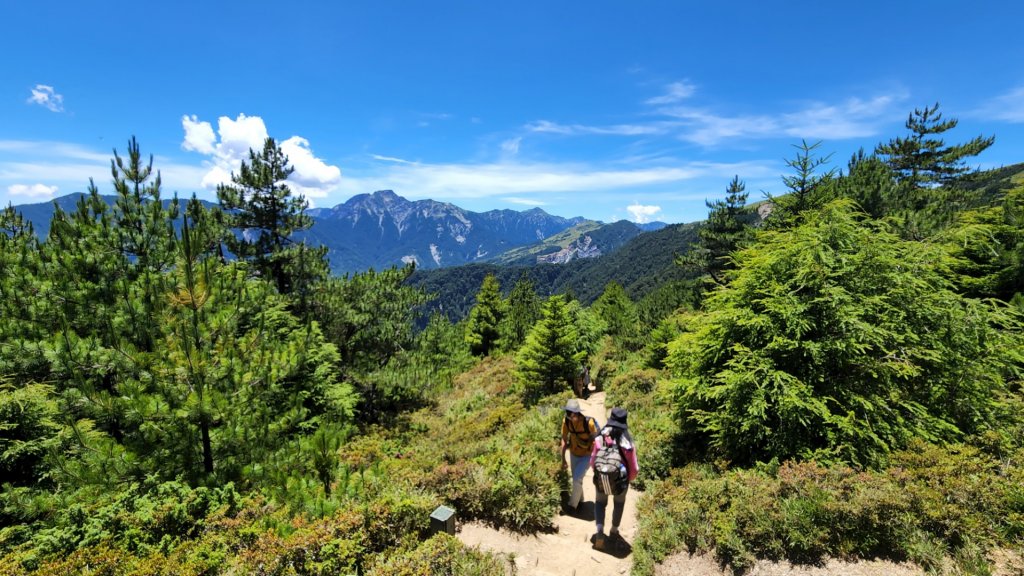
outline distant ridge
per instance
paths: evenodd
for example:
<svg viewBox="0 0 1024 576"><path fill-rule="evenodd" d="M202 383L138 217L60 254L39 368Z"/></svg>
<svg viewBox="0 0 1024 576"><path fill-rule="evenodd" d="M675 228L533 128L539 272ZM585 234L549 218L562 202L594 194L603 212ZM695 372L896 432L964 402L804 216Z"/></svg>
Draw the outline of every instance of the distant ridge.
<svg viewBox="0 0 1024 576"><path fill-rule="evenodd" d="M315 243L327 246L333 272L341 273L383 268L414 263L423 270L489 260L509 249L537 242L582 222L583 218L564 218L550 215L538 208L520 212L512 210L496 210L480 213L465 210L453 204L427 200L409 201L388 189L368 194L360 194L333 208L310 211L316 222L306 235Z"/></svg>
<svg viewBox="0 0 1024 576"><path fill-rule="evenodd" d="M566 218L550 215L538 207L523 211L495 210L479 213L465 210L453 204L429 200L410 201L391 190L382 190L367 194L361 194L331 208L315 208L307 211L314 220L313 227L297 236L313 244L327 246L332 273L339 275L414 263L419 269L428 270L481 262L535 263L539 257L547 255L550 261L563 262L608 254L644 231L635 224L623 221L607 225L580 217ZM16 207L32 224L38 235L45 238L56 205L66 212L73 212L83 193L74 193L43 203L20 205ZM116 196L101 196L110 206L114 203ZM565 251L560 259L550 254Z"/></svg>

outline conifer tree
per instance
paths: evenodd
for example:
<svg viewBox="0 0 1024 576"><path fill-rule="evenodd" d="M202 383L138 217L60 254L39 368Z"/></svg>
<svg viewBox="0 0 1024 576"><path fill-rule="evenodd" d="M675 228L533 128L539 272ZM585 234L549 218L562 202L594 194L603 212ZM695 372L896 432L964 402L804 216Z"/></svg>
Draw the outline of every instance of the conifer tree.
<svg viewBox="0 0 1024 576"><path fill-rule="evenodd" d="M639 319L636 307L619 283L612 281L605 286L605 290L592 306L604 324L605 332L617 339L627 341L634 336L638 328Z"/></svg>
<svg viewBox="0 0 1024 576"><path fill-rule="evenodd" d="M745 185L736 175L727 187L725 199L705 202L709 210L707 221L698 231L698 242L690 247L689 251L677 259L677 264L700 274L707 274L717 284L722 285L726 283L725 272L733 267L729 256L750 237L751 232L747 217L749 210L746 206L748 194L745 190Z"/></svg>
<svg viewBox="0 0 1024 576"><path fill-rule="evenodd" d="M710 445L715 453L738 463L794 458L836 460L871 466L884 464L887 454L917 437L934 442L953 442L1000 425L1002 396L1021 367L1021 324L999 304L960 297L944 276L938 247L902 240L878 226L859 221L852 203L841 199L810 215L805 223L787 230L766 232L752 245L737 253L738 268L730 285L713 293L705 303L707 314L695 317L685 333L670 344L667 363L679 376L677 392L684 430L699 444Z"/></svg>
<svg viewBox="0 0 1024 576"><path fill-rule="evenodd" d="M273 283L281 294L290 294L297 289L296 282L310 282L323 277L326 266L325 258L326 248L310 248L296 244L292 235L312 227L312 218L305 213L308 203L303 196L293 196L286 180L294 171L286 156L273 138L267 137L261 152L250 150L248 162L243 161L238 174L232 173L232 183L219 185L217 189L218 200L226 215L227 225L237 232L227 238L228 247L235 256L251 263L259 274Z"/></svg>
<svg viewBox="0 0 1024 576"><path fill-rule="evenodd" d="M965 159L979 154L993 144L995 138L979 136L963 144L948 145L937 136L957 126L958 119L943 120L937 103L933 106L916 109L908 117L905 126L911 133L908 137L898 137L876 147L875 153L880 156L907 186L912 191L951 183L970 170L965 164ZM919 208L924 196L912 198L911 207Z"/></svg>
<svg viewBox="0 0 1024 576"><path fill-rule="evenodd" d="M501 297L499 280L492 274L487 274L476 297L476 303L470 312L466 332L466 340L474 356L486 356L497 346L500 336L500 326L506 314L504 302Z"/></svg>
<svg viewBox="0 0 1024 576"><path fill-rule="evenodd" d="M786 165L793 170L793 173L782 177L783 183L788 190L787 194L778 198L768 197L775 204L766 224L773 228L781 228L793 226L802 221L804 212L819 208L832 198L832 188L835 172L833 168L819 174L819 169L829 163L831 156L819 157L816 151L821 144L820 140L812 145L802 140L800 145L793 145L798 150L794 158L785 160Z"/></svg>
<svg viewBox="0 0 1024 576"><path fill-rule="evenodd" d="M112 180L116 198L111 214L114 248L126 256L118 261L125 266L118 291L124 300L122 306L131 322L135 342L143 351L152 351L165 289L163 273L170 269L176 257L176 234L173 225L179 210L177 197L165 208L161 199L161 178L158 170L154 176L152 154L145 164L137 142L133 136L129 141L126 159L122 158L115 149L111 165ZM90 180L90 193L96 188Z"/></svg>
<svg viewBox="0 0 1024 576"><path fill-rule="evenodd" d="M178 217L178 202L176 198L165 208L161 199L161 178L158 170L154 175L152 154L144 164L137 140L133 136L128 143L127 155L124 159L114 150L114 157L111 161L111 171L114 190L117 197L114 203L113 218L120 249L130 258L141 273L166 271L175 261L175 234L172 222Z"/></svg>
<svg viewBox="0 0 1024 576"><path fill-rule="evenodd" d="M529 398L545 394L555 393L572 388L572 384L584 355L578 348L578 333L573 324L564 295L556 295L549 298L543 306L541 319L530 332L525 343L516 357L516 376Z"/></svg>
<svg viewBox="0 0 1024 576"><path fill-rule="evenodd" d="M1009 302L1024 293L1024 186L1009 191L998 204L966 211L958 215L956 222L941 234L940 238L954 259L952 267L957 274L956 281L961 290L967 295L980 298L996 298Z"/></svg>
<svg viewBox="0 0 1024 576"><path fill-rule="evenodd" d="M160 436L149 436L150 448L144 461L162 474L184 477L193 483L217 479L240 481L304 430L314 430L327 422L348 426L357 399L350 385L337 382L338 352L327 342L316 324L303 323L287 311L286 301L264 280L247 278L234 262L225 264L207 251L207 240L217 232L203 229L204 221L187 218L183 226L179 264L172 275L175 284L164 324L166 350L152 369L159 375L155 392L158 400L142 413L146 421L145 432L152 435L159 428Z"/></svg>
<svg viewBox="0 0 1024 576"><path fill-rule="evenodd" d="M342 369L350 373L368 373L381 368L399 351L409 349L414 341L413 328L420 307L427 302L427 297L421 290L405 285L405 280L415 271L412 266L401 268L394 267L380 272L372 270L340 278L331 278L317 285L312 296L312 310L327 339L339 349Z"/></svg>
<svg viewBox="0 0 1024 576"><path fill-rule="evenodd" d="M862 148L849 160L847 174L836 180L837 197L851 198L866 214L874 219L880 219L890 214L898 195L898 187L892 171L884 162L875 155L867 156Z"/></svg>
<svg viewBox="0 0 1024 576"><path fill-rule="evenodd" d="M515 284L507 300L507 313L502 321L500 338L504 349L509 350L515 350L524 343L527 335L541 315L541 302L534 289L534 283L523 275Z"/></svg>
<svg viewBox="0 0 1024 576"><path fill-rule="evenodd" d="M12 205L0 211L0 270L5 271L0 277L0 342L23 342L26 338L30 341L50 331L51 327L43 327L32 320L41 304L37 297L41 280L42 266L39 243L32 226ZM16 346L0 346L0 374L24 373L16 366L22 365L23 356L18 352L11 353Z"/></svg>

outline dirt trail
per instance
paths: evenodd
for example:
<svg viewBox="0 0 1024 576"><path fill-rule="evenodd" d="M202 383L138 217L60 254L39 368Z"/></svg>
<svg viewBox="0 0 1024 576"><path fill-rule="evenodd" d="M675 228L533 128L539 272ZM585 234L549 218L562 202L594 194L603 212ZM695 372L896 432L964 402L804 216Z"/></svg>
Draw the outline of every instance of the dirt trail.
<svg viewBox="0 0 1024 576"><path fill-rule="evenodd" d="M474 523L468 523L461 526L459 537L465 544L509 556L516 566L518 574L544 576L550 575L613 576L628 574L632 566L630 547L636 532L636 509L637 491L632 488L628 492L620 532L626 544L614 550L598 551L593 549L589 539L595 531L594 512L594 487L589 471L584 481L583 511L579 517L559 515L552 519L556 530L552 533L524 536ZM606 423L609 409L605 407L605 392L592 392L587 399L578 399L585 415L594 417L602 424ZM605 522L610 522L611 506L609 501ZM638 455L642 466L643 446L638 446Z"/></svg>
<svg viewBox="0 0 1024 576"><path fill-rule="evenodd" d="M584 508L580 517L558 515L553 520L555 532L524 536L504 530L499 530L474 522L461 525L458 536L463 543L505 556L515 564L516 574L532 576L617 576L630 574L632 567L631 547L636 535L636 506L640 493L632 487L627 494L626 504L620 530L626 544L615 550L598 551L593 549L590 540L595 530L594 515L594 487L589 471L584 481ZM859 562L853 564L830 560L823 566L793 566L786 563L758 561L747 576L921 576L924 572L915 566L879 561ZM724 569L708 556L693 556L683 553L668 558L654 570L657 576L683 575L692 576L731 576L732 572ZM605 407L605 392L592 392L586 400L579 399L583 414L595 417L602 425L606 422L610 408ZM643 467L643 445L637 445L639 463ZM611 507L609 503L605 522L610 521Z"/></svg>

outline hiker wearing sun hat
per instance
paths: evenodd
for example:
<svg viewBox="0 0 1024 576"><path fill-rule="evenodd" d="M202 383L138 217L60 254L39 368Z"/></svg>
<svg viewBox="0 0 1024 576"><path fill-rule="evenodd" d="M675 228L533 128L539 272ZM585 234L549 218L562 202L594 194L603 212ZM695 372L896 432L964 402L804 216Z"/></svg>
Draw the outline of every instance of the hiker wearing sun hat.
<svg viewBox="0 0 1024 576"><path fill-rule="evenodd" d="M569 452L569 465L572 476L572 491L565 505L566 512L575 515L578 511L583 495L583 479L588 469L590 462L591 446L600 429L599 425L595 419L583 416L578 399L572 398L566 404L564 409L565 413L561 429L561 450L562 468L566 467L565 453Z"/></svg>
<svg viewBox="0 0 1024 576"><path fill-rule="evenodd" d="M621 407L613 407L608 422L594 441L591 453L590 465L593 469L596 492L595 503L596 533L592 539L595 549L604 549L606 542L604 531L605 514L609 495L613 498L612 524L608 536L615 541L620 538L619 527L623 514L626 495L630 484L635 478L638 472L638 465L634 443L628 429L628 411Z"/></svg>

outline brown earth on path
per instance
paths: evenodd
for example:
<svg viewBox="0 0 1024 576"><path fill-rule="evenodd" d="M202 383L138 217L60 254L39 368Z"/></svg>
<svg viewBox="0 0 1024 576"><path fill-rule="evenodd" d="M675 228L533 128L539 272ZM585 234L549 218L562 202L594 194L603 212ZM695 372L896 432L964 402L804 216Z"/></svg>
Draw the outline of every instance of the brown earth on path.
<svg viewBox="0 0 1024 576"><path fill-rule="evenodd" d="M618 576L630 574L632 569L631 547L636 535L636 503L641 494L634 488L630 488L620 529L625 544L616 549L594 550L590 540L595 531L594 512L594 487L589 471L584 481L583 511L579 516L559 515L553 519L554 532L523 535L473 522L460 525L458 537L464 544L504 556L514 565L514 574L533 576ZM758 561L745 576L921 576L925 572L913 564L882 561L863 561L851 563L830 559L822 566L795 566L785 562ZM732 570L722 567L709 555L692 555L680 553L667 558L655 568L655 576L732 576ZM595 417L602 426L606 422L610 408L605 406L605 392L591 392L587 399L579 398L583 414ZM643 445L637 445L638 462L643 467ZM610 502L606 514L606 525L610 524L611 507ZM996 570L1000 574L1020 574Z"/></svg>
<svg viewBox="0 0 1024 576"><path fill-rule="evenodd" d="M464 544L507 556L515 565L517 574L542 576L553 575L617 576L629 573L632 567L630 549L636 533L636 506L637 492L633 487L628 492L620 531L625 543L618 547L600 551L593 549L589 538L595 533L594 508L595 489L589 471L583 482L584 490L582 512L577 516L559 515L553 519L554 532L531 535L520 535L504 530L498 530L476 522L461 525L458 536ZM587 399L578 399L584 415L595 417L602 426L606 422L610 408L605 408L605 392L591 392ZM643 446L638 446L637 451L641 467L643 466ZM606 525L610 525L611 507L610 501L606 514Z"/></svg>

